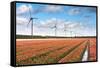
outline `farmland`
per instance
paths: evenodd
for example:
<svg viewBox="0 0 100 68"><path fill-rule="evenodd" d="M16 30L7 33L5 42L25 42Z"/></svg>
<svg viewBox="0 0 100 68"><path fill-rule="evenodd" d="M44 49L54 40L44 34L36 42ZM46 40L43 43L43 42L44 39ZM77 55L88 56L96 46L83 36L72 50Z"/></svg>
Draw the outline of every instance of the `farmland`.
<svg viewBox="0 0 100 68"><path fill-rule="evenodd" d="M85 50L88 49L88 57L87 61L95 61L96 59L96 38L47 38L49 39L45 38L47 39L16 39L16 64L19 65L23 65L36 64L40 64L61 63L74 62L78 62L82 61Z"/></svg>
<svg viewBox="0 0 100 68"><path fill-rule="evenodd" d="M91 42L90 45L89 49L90 47L89 57L89 61L95 61L96 59L96 43L95 45L96 41L95 39L92 39L89 41Z"/></svg>

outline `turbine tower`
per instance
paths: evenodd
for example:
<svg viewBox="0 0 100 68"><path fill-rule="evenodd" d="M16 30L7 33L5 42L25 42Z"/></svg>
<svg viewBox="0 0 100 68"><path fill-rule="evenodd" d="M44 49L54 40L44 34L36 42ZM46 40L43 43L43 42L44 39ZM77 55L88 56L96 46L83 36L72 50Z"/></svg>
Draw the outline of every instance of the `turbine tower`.
<svg viewBox="0 0 100 68"><path fill-rule="evenodd" d="M69 31L65 28L67 28L65 23L64 25L64 29L65 35L66 37L66 31Z"/></svg>
<svg viewBox="0 0 100 68"><path fill-rule="evenodd" d="M57 20L54 20L54 25L50 28L54 29L55 36L57 36Z"/></svg>
<svg viewBox="0 0 100 68"><path fill-rule="evenodd" d="M57 34L57 24L56 22L54 26L55 32L55 37Z"/></svg>
<svg viewBox="0 0 100 68"><path fill-rule="evenodd" d="M39 18L32 17L32 13L30 7L29 10L29 20L27 25L31 24L31 34L33 37L33 22L36 18L37 19ZM28 5L28 7L29 7L29 6Z"/></svg>
<svg viewBox="0 0 100 68"><path fill-rule="evenodd" d="M57 36L57 23L54 23L54 26L50 28L54 29L55 36Z"/></svg>

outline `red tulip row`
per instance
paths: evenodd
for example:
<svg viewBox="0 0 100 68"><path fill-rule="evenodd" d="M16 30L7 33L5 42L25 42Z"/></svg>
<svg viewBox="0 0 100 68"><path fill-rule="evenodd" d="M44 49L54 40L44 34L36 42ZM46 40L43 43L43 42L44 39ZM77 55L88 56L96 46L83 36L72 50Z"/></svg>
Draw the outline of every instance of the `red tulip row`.
<svg viewBox="0 0 100 68"><path fill-rule="evenodd" d="M89 56L89 61L96 61L96 39L92 39L91 41L90 39L90 43Z"/></svg>

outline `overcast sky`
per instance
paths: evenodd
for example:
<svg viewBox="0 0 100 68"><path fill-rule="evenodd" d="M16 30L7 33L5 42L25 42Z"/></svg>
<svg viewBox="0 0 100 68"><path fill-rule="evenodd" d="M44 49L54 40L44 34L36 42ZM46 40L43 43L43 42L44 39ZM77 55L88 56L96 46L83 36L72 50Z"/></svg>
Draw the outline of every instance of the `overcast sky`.
<svg viewBox="0 0 100 68"><path fill-rule="evenodd" d="M33 34L35 35L39 35L46 36L46 35L50 36L54 36L55 34L55 26L56 24L57 36L76 36L74 35L81 36L96 36L96 8L94 7L87 7L71 6L67 6L53 5L49 5L37 4L21 3L17 3L16 6L16 24L17 24L16 26L17 34L27 35L31 35L31 24L32 22L29 23L30 16L34 18L39 18L35 20L33 20ZM31 16L30 14L31 11Z"/></svg>

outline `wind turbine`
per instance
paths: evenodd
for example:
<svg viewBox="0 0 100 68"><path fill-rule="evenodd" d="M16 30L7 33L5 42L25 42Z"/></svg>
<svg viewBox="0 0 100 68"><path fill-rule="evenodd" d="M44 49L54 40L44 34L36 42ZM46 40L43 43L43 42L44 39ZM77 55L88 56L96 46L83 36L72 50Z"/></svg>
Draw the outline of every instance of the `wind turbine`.
<svg viewBox="0 0 100 68"><path fill-rule="evenodd" d="M31 34L33 37L33 20L37 19L39 18L32 17L32 13L30 7L28 5L29 9L29 17L30 15L29 20L27 25L31 24Z"/></svg>
<svg viewBox="0 0 100 68"><path fill-rule="evenodd" d="M70 35L72 38L72 35L73 31L70 31Z"/></svg>
<svg viewBox="0 0 100 68"><path fill-rule="evenodd" d="M67 30L67 26L68 25L64 24L64 29L65 35L66 37L66 31L69 31Z"/></svg>
<svg viewBox="0 0 100 68"><path fill-rule="evenodd" d="M55 37L57 34L57 23L56 22L52 28L55 30Z"/></svg>
<svg viewBox="0 0 100 68"><path fill-rule="evenodd" d="M65 22L69 20L65 20L65 21L64 25L63 23L64 27L65 36L67 36L66 33L66 31L70 32L68 29L70 28L68 27L70 24L71 23L67 23Z"/></svg>
<svg viewBox="0 0 100 68"><path fill-rule="evenodd" d="M77 37L77 33L73 33L75 34L75 37Z"/></svg>
<svg viewBox="0 0 100 68"><path fill-rule="evenodd" d="M74 30L73 35L74 33L74 37L77 37L77 34Z"/></svg>
<svg viewBox="0 0 100 68"><path fill-rule="evenodd" d="M57 20L54 21L54 26L50 28L54 29L55 32L55 36L57 36Z"/></svg>
<svg viewBox="0 0 100 68"><path fill-rule="evenodd" d="M68 24L64 24L64 29L65 35L66 37L66 31L69 31L72 38L72 35L73 31L67 29L71 29L73 28L69 25L72 23L66 23Z"/></svg>

